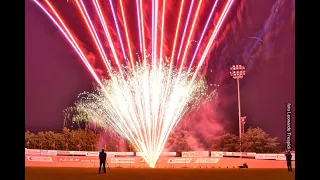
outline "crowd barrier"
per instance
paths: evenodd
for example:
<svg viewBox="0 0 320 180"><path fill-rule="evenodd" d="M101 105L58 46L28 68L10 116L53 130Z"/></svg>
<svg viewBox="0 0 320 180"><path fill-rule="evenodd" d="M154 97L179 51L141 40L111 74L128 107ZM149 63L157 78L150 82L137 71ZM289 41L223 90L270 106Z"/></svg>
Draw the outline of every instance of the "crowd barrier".
<svg viewBox="0 0 320 180"><path fill-rule="evenodd" d="M183 152L181 153L181 157L210 157L214 158L231 157L251 158L269 160L286 160L285 155L286 154L278 154L272 153L266 154L251 152L230 152L214 151L208 152L210 151L191 151L187 152ZM29 149L25 148L25 154L28 155L52 156L79 156L98 157L100 152L96 151L73 151L53 150L31 149ZM108 157L124 157L122 156L129 157L142 157L144 156L143 152L106 152ZM175 152L162 152L159 157L177 157L177 153ZM292 159L294 162L295 158L295 153L292 153Z"/></svg>
<svg viewBox="0 0 320 180"><path fill-rule="evenodd" d="M286 168L286 161L270 160L253 159L239 158L230 158L222 157L224 158L201 157L160 157L156 163L155 168L236 168L244 163L248 164L249 168ZM25 155L25 166L59 167L99 167L99 157L77 156L55 156ZM148 164L140 157L108 157L107 162L110 168L149 168ZM295 163L294 160L292 166L295 167Z"/></svg>
<svg viewBox="0 0 320 180"><path fill-rule="evenodd" d="M179 168L183 167L192 168L230 168L237 167L245 162L252 168L286 168L286 159L285 154L265 154L250 152L242 152L202 151L191 151L189 152L182 152L181 157L177 157L177 152L162 152L156 164L156 168ZM53 150L31 149L25 149L26 166L42 166L65 167L99 167L99 151L69 151ZM147 168L148 164L144 161L142 152L106 152L108 157L107 161L111 167ZM295 160L295 153L292 154L293 165Z"/></svg>

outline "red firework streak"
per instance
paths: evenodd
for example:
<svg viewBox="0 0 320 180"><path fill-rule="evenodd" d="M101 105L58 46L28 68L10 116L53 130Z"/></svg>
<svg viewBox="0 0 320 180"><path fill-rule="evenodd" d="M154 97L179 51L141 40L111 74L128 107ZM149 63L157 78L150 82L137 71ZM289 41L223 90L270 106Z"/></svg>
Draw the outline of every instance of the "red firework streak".
<svg viewBox="0 0 320 180"><path fill-rule="evenodd" d="M71 1L77 10L70 13L77 13L82 20L82 24L86 29L92 41L90 45L94 45L98 55L110 75L112 80L112 70L117 69L124 80L123 64L134 70L136 63L141 59L146 68L147 60L146 52L151 50L151 63L152 67L157 64L157 61L163 62L167 54L171 54L169 61L169 71L172 71L175 67L178 71L178 78L185 67L189 72L194 71L189 87L196 78L207 56L212 49L212 44L220 30L232 5L234 0L183 0L179 1L173 0L99 0L86 1L80 0ZM35 0L34 1L52 21L58 28L70 44L86 66L97 83L104 89L101 80L95 72L93 66L90 61L85 49L81 47L80 37L71 32L71 28L53 3L54 1L43 0L45 1ZM197 33L201 33L195 52L191 50L190 45L191 39L197 37ZM136 17L128 16L130 7L134 10ZM175 17L172 16L173 11L178 13L175 26L173 26ZM174 27L174 33L168 33L168 27ZM205 23L204 27L199 23L201 19L205 19ZM209 13L199 13L210 7ZM221 12L215 12L218 6ZM137 28L137 32L133 33L133 28ZM134 43L133 39L138 39L138 43ZM135 27L129 26L135 22ZM213 14L219 15L213 18ZM134 54L140 54L140 56L134 56ZM106 8L112 10L107 12ZM213 27L209 28L210 23ZM191 61L187 62L188 57ZM151 18L151 22L147 23Z"/></svg>

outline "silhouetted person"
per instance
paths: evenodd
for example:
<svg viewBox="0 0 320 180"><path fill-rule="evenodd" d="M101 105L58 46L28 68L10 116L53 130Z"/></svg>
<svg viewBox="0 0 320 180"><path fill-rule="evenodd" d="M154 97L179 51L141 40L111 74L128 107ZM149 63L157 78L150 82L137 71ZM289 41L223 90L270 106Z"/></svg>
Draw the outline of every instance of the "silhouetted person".
<svg viewBox="0 0 320 180"><path fill-rule="evenodd" d="M106 166L105 168L107 154L103 151L105 150L103 148L102 150L99 154L100 163L99 170L99 175L100 173L102 164L103 166L103 170L105 174L106 172Z"/></svg>
<svg viewBox="0 0 320 180"><path fill-rule="evenodd" d="M248 168L248 166L245 162L242 166L239 166L239 168Z"/></svg>
<svg viewBox="0 0 320 180"><path fill-rule="evenodd" d="M292 157L292 153L291 155L290 151L289 151L285 154L287 163L288 171L292 171L292 159L291 161Z"/></svg>

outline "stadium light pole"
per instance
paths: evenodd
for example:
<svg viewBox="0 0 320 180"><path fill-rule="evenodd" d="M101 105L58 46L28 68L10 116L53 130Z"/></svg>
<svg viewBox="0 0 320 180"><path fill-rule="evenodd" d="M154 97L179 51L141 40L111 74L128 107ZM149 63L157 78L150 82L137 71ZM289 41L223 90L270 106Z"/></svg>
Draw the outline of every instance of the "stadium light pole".
<svg viewBox="0 0 320 180"><path fill-rule="evenodd" d="M244 125L244 123L243 123L245 118L243 118L241 116L241 112L240 95L240 78L241 80L244 76L246 72L245 69L245 67L241 65L233 65L230 69L230 74L233 78L237 80L237 84L238 100L238 110L239 126L239 130L240 146L241 146L242 133L243 133L241 129L242 129L242 125ZM241 120L243 119L243 121Z"/></svg>
<svg viewBox="0 0 320 180"><path fill-rule="evenodd" d="M242 116L244 117L241 117L241 122L242 128L241 126L242 138L244 135L245 130L244 127L245 122L246 124L245 118L246 120L246 116Z"/></svg>

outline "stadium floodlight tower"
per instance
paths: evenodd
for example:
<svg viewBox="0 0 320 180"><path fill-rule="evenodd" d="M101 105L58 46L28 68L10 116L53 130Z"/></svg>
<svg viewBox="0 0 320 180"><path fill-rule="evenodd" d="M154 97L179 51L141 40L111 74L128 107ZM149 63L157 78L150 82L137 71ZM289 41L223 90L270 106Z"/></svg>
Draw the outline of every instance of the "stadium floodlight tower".
<svg viewBox="0 0 320 180"><path fill-rule="evenodd" d="M233 78L237 80L237 84L238 98L238 107L239 129L240 145L241 143L242 136L244 132L244 128L242 128L245 122L245 117L241 117L241 113L240 98L240 84L239 86L240 81L239 80L243 78L246 72L245 69L245 67L241 65L233 65L230 69L230 74Z"/></svg>

